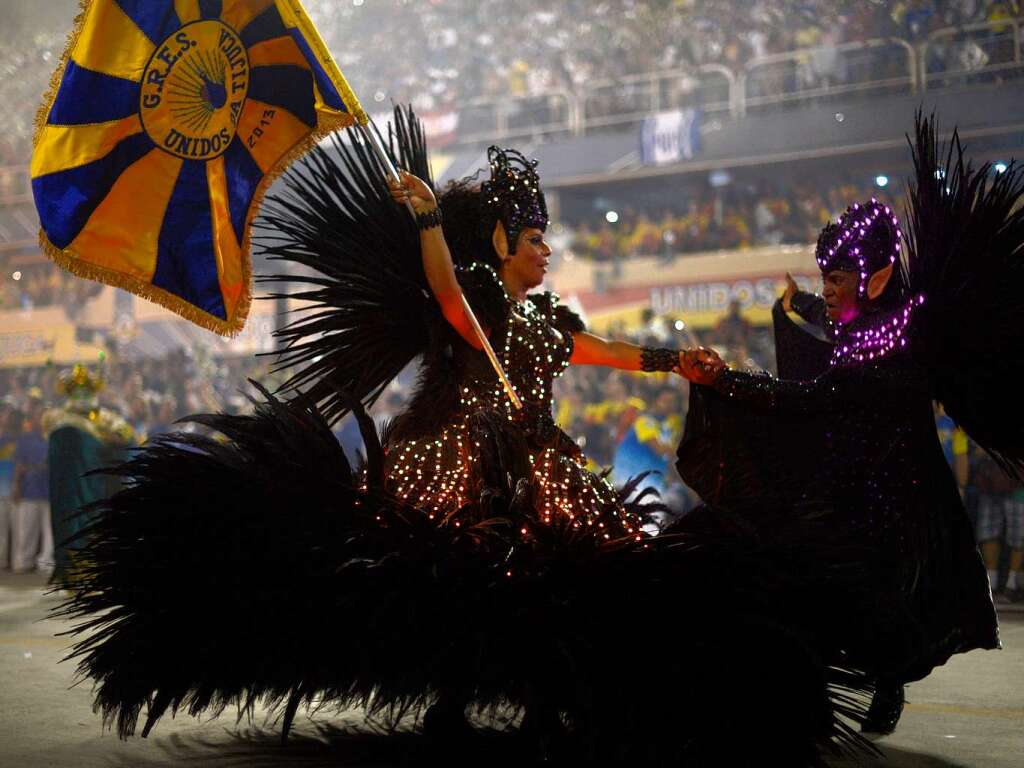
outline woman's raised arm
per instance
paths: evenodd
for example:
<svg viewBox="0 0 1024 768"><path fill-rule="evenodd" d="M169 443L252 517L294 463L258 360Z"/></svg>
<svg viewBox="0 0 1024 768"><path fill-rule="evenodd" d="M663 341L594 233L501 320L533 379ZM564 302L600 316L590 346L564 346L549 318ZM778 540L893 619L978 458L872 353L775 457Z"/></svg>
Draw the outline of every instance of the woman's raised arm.
<svg viewBox="0 0 1024 768"><path fill-rule="evenodd" d="M452 258L440 225L440 214L437 202L428 185L417 177L404 171L400 171L401 182L389 181L390 192L396 203L403 205L409 201L417 215L417 222L420 226L420 240L424 271L433 295L440 305L443 315L464 340L479 351L482 347L463 308L462 290L456 278Z"/></svg>

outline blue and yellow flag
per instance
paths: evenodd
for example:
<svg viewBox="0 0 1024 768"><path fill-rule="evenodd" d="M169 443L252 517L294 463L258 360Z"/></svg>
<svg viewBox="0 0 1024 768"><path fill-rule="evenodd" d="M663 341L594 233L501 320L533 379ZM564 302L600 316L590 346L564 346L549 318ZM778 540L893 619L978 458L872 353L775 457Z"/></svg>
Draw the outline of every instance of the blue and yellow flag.
<svg viewBox="0 0 1024 768"><path fill-rule="evenodd" d="M52 259L75 274L123 288L159 303L202 326L226 335L243 328L250 303L249 233L251 220L268 183L293 159L331 130L367 119L298 0L92 0L85 5L39 115L31 167L33 191L41 223L41 244Z"/></svg>

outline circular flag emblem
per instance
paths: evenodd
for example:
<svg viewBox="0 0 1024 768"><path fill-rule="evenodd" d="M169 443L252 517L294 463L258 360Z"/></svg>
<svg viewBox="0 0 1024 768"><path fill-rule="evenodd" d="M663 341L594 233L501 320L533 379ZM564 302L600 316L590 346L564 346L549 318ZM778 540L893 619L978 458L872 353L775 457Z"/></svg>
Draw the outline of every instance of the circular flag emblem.
<svg viewBox="0 0 1024 768"><path fill-rule="evenodd" d="M232 141L247 93L249 82L249 64L246 49L236 32L219 20L202 20L185 25L164 40L151 57L144 71L140 95L140 116L144 129L159 148L177 157L193 160L210 160L224 153Z"/></svg>

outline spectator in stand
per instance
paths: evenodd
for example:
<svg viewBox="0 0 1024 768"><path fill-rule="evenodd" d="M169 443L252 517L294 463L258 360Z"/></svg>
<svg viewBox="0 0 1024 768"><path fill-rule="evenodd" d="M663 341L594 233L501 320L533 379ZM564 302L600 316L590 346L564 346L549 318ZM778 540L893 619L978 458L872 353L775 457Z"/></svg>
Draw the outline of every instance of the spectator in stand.
<svg viewBox="0 0 1024 768"><path fill-rule="evenodd" d="M1024 489L1001 469L990 456L985 455L980 458L977 468L975 484L979 495L976 535L988 573L990 583L997 603L1017 602L1024 598L1024 572ZM999 570L1003 546L1009 546L1009 570L1005 586L999 583Z"/></svg>
<svg viewBox="0 0 1024 768"><path fill-rule="evenodd" d="M669 480L670 461L674 456L682 430L681 409L679 398L680 387L666 385L657 390L649 408L642 411L627 430L615 453L613 464L613 481L620 486L631 477L647 471L653 472L645 482L659 490L664 490Z"/></svg>
<svg viewBox="0 0 1024 768"><path fill-rule="evenodd" d="M150 440L155 436L176 431L178 425L174 423L178 417L178 405L173 395L167 394L158 398L155 407L155 420L148 426L144 424L146 439Z"/></svg>
<svg viewBox="0 0 1024 768"><path fill-rule="evenodd" d="M1006 542L1010 549L1008 564L1008 574L1004 595L1009 602L1019 602L1024 601L1024 486L1018 483L1011 493L1007 503L1007 529Z"/></svg>
<svg viewBox="0 0 1024 768"><path fill-rule="evenodd" d="M782 240L782 231L780 225L780 212L774 210L770 200L766 198L760 198L755 207L754 216L756 237L761 242L769 244L779 244Z"/></svg>
<svg viewBox="0 0 1024 768"><path fill-rule="evenodd" d="M905 38L911 41L918 41L925 37L932 28L932 21L936 14L935 3L930 0L909 0L909 2L898 2L893 12L896 17L902 16L902 33Z"/></svg>
<svg viewBox="0 0 1024 768"><path fill-rule="evenodd" d="M13 511L12 496L15 464L14 459L16 440L22 430L22 416L5 397L5 402L0 403L0 571L10 567L11 524Z"/></svg>
<svg viewBox="0 0 1024 768"><path fill-rule="evenodd" d="M583 404L584 397L579 398L582 409L582 422L578 425L586 439L588 457L597 464L594 455L603 459L600 463L606 466L612 463L611 458L640 413L645 408L644 401L631 391L630 384L638 377L626 375L620 372L612 372L606 378L603 388L592 387L593 396L586 398L590 403Z"/></svg>
<svg viewBox="0 0 1024 768"><path fill-rule="evenodd" d="M709 338L714 345L722 347L727 351L726 357L734 361L745 363L751 346L753 335L753 325L742 316L741 305L738 300L732 300L729 305L728 313L719 322L713 330Z"/></svg>
<svg viewBox="0 0 1024 768"><path fill-rule="evenodd" d="M32 398L21 433L16 439L14 453L14 481L12 495L13 506L11 518L11 569L17 574L35 569L48 575L53 569L54 546L49 512L48 445L42 431L41 418L44 406L41 395Z"/></svg>
<svg viewBox="0 0 1024 768"><path fill-rule="evenodd" d="M557 405L554 416L556 424L566 432L581 420L583 409L583 397L580 386L566 387L562 386L555 389L559 392L559 397L555 401Z"/></svg>

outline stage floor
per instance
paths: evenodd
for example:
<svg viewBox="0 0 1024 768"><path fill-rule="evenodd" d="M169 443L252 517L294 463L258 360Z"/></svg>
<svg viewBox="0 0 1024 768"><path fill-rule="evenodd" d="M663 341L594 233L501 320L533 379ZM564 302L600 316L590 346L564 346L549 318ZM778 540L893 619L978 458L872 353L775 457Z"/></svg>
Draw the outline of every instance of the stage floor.
<svg viewBox="0 0 1024 768"><path fill-rule="evenodd" d="M0 574L0 765L21 768L74 766L78 768L158 768L187 765L217 768L232 766L382 766L396 764L378 757L369 761L363 744L354 749L344 729L361 721L357 713L340 716L321 713L312 719L300 712L290 744L281 747L275 726L259 711L254 722L237 724L232 711L217 719L200 721L186 716L161 720L150 738L120 742L115 734L102 731L99 718L91 712L91 694L87 683L72 687L75 672L70 663L58 664L70 640L56 635L68 626L45 615L57 598L45 595L39 577ZM888 758L876 764L900 768L943 768L957 766L976 768L1019 768L1024 754L1024 612L1008 612L1001 615L1003 651L974 652L955 658L929 678L908 688L908 705L897 733L876 742Z"/></svg>

